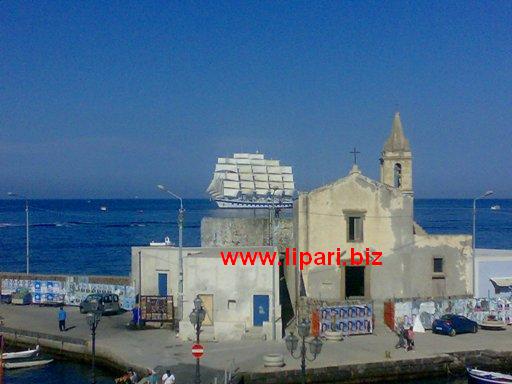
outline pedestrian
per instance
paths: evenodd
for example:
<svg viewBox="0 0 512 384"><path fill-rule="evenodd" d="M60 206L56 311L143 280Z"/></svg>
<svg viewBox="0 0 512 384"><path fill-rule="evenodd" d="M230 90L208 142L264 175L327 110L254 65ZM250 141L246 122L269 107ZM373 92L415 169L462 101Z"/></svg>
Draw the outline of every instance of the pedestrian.
<svg viewBox="0 0 512 384"><path fill-rule="evenodd" d="M137 373L131 368L130 367L128 371L129 373L129 377L130 383L135 384L139 382L139 378Z"/></svg>
<svg viewBox="0 0 512 384"><path fill-rule="evenodd" d="M415 335L413 330L413 326L409 326L411 327L407 330L407 338L406 336L407 342L407 351L414 351L415 343L414 344L414 339Z"/></svg>
<svg viewBox="0 0 512 384"><path fill-rule="evenodd" d="M162 377L162 384L173 384L175 383L175 379L174 375L169 371L171 370L166 370L166 371Z"/></svg>
<svg viewBox="0 0 512 384"><path fill-rule="evenodd" d="M61 332L66 331L66 327L65 323L66 323L67 314L63 307L62 305L58 313L59 327L59 329Z"/></svg>
<svg viewBox="0 0 512 384"><path fill-rule="evenodd" d="M405 349L406 347L406 332L402 323L400 323L397 327L396 332L398 336L399 339L396 345L395 346L396 349L403 348Z"/></svg>
<svg viewBox="0 0 512 384"><path fill-rule="evenodd" d="M148 374L147 381L149 384L158 384L158 376L155 371L156 370L148 370Z"/></svg>

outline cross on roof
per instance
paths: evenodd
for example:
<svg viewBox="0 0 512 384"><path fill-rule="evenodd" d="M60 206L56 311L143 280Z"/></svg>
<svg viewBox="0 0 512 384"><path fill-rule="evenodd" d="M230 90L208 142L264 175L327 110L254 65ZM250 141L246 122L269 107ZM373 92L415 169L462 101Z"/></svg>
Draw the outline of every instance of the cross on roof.
<svg viewBox="0 0 512 384"><path fill-rule="evenodd" d="M358 151L357 152L356 147L354 147L353 151L349 152L349 153L353 154L354 158L354 164L357 164L357 154L358 154L362 153Z"/></svg>

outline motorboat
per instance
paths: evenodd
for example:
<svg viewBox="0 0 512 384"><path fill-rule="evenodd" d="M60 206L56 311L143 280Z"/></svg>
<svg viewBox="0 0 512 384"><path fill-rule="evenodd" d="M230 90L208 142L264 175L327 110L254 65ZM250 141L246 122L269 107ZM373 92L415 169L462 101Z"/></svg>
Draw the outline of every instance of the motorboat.
<svg viewBox="0 0 512 384"><path fill-rule="evenodd" d="M469 378L468 382L478 384L495 384L512 383L512 375L486 371L472 368L467 368L467 371Z"/></svg>
<svg viewBox="0 0 512 384"><path fill-rule="evenodd" d="M500 210L501 208L501 206L499 205L492 205L490 209L493 210Z"/></svg>
<svg viewBox="0 0 512 384"><path fill-rule="evenodd" d="M102 212L105 212L109 209L105 206L101 206L100 209Z"/></svg>
<svg viewBox="0 0 512 384"><path fill-rule="evenodd" d="M18 360L10 362L4 362L2 366L6 369L17 369L35 367L49 364L49 363L53 362L53 359L28 359L24 360Z"/></svg>
<svg viewBox="0 0 512 384"><path fill-rule="evenodd" d="M489 315L486 320L483 320L480 325L481 329L494 330L504 330L506 329L506 325L503 321L498 319L493 315Z"/></svg>
<svg viewBox="0 0 512 384"><path fill-rule="evenodd" d="M29 358L35 356L40 352L40 348L38 344L35 349L29 349L24 351L14 352L10 352L2 353L2 360L9 360L18 359Z"/></svg>

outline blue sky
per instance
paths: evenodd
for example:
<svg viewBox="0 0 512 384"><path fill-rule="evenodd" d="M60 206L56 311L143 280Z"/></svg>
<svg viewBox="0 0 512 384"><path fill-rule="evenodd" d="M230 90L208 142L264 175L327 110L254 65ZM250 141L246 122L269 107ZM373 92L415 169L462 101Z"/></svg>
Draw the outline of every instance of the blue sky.
<svg viewBox="0 0 512 384"><path fill-rule="evenodd" d="M0 194L12 190L34 197L162 197L154 186L161 182L185 197L204 197L217 157L241 151L257 151L293 166L298 190L308 190L345 175L351 166L350 148L358 146L363 173L378 179L378 157L390 130L394 111L400 109L405 132L411 143L414 159L414 186L417 197L469 197L494 188L497 197L512 197L512 48L512 2L402 2L129 2L13 1L0 4Z"/></svg>

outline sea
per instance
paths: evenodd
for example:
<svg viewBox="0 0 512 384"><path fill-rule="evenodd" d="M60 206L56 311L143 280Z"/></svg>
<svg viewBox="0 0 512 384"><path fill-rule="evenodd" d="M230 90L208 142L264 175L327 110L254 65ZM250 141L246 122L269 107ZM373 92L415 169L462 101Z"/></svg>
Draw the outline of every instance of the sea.
<svg viewBox="0 0 512 384"><path fill-rule="evenodd" d="M163 241L166 236L176 243L178 239L177 217L178 201L169 199L158 200L136 199L84 200L30 200L29 208L30 272L37 273L92 275L128 275L130 271L131 246L147 245L152 241ZM472 234L472 200L454 199L416 199L414 203L414 219L428 232L434 234ZM0 271L24 272L26 268L26 241L25 202L20 200L0 200ZM485 199L477 201L476 248L512 249L512 200ZM219 217L268 215L267 211L217 209L215 203L205 199L184 200L185 216L183 235L184 246L199 246L201 218L210 216ZM492 205L501 205L501 210L490 210Z"/></svg>
<svg viewBox="0 0 512 384"><path fill-rule="evenodd" d="M166 236L177 244L178 234L177 221L178 201L169 199L123 199L93 200L81 199L77 200L32 200L28 202L29 210L30 272L37 273L88 275L128 275L130 271L131 246L148 245L152 241L162 242ZM472 234L472 200L456 199L414 199L414 220L430 234ZM0 200L0 271L26 272L26 236L25 201L14 200ZM477 201L476 248L512 249L512 200L485 199ZM268 211L238 210L221 210L211 201L204 199L184 199L185 217L183 236L184 246L200 246L200 223L203 217L237 217L268 216ZM24 383L28 382L49 383L72 382L78 384L89 382L89 367L70 362L58 362L42 369L18 371L6 377L5 383ZM98 384L111 383L113 378L108 372L101 372ZM448 381L444 379L420 382L425 384L452 383L461 383L466 381ZM499 205L501 210L490 210L492 205Z"/></svg>

